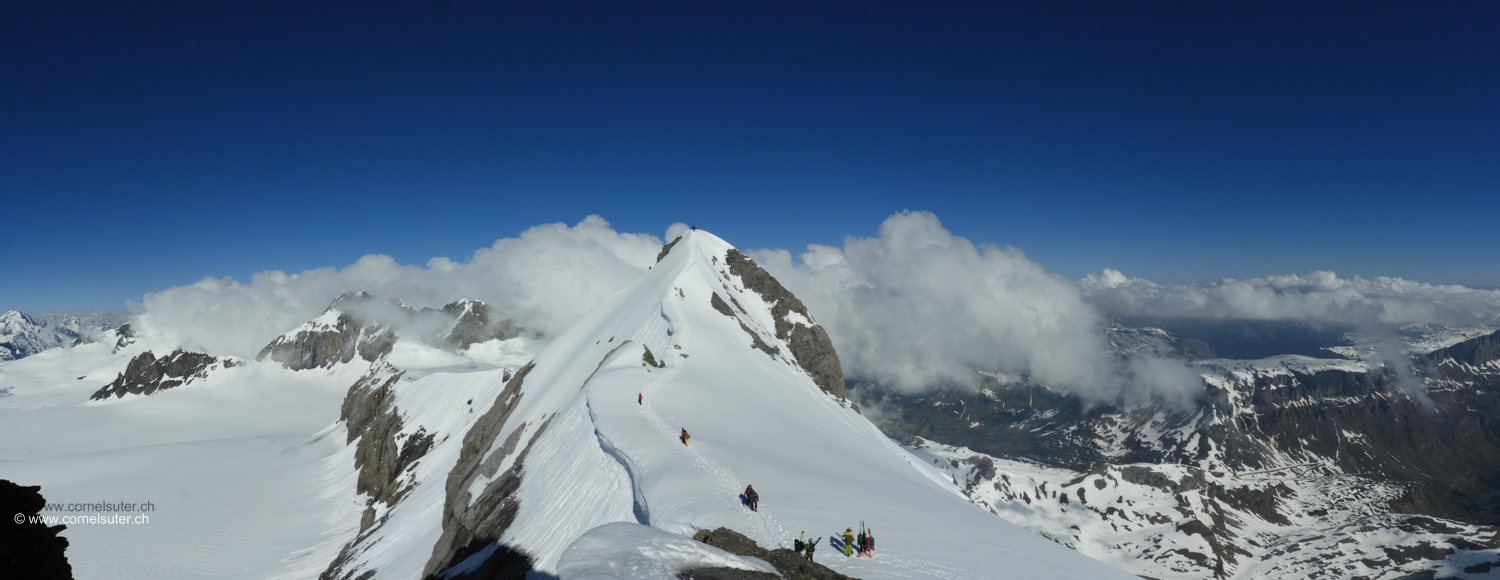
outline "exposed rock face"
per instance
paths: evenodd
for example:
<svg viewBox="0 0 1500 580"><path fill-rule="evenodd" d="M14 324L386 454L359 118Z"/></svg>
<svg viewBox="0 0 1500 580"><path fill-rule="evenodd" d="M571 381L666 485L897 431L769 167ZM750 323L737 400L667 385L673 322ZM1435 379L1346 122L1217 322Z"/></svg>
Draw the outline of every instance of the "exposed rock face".
<svg viewBox="0 0 1500 580"><path fill-rule="evenodd" d="M439 309L406 307L398 302L381 302L368 293L344 293L333 302L320 317L276 338L257 355L257 360L272 359L294 370L330 367L359 359L373 362L390 353L399 335L451 351L462 350L476 343L498 338L505 339L521 336L523 329L480 300L461 299Z"/></svg>
<svg viewBox="0 0 1500 580"><path fill-rule="evenodd" d="M403 422L400 410L392 404L394 397L392 388L404 373L384 362L373 368L350 388L342 405L340 419L346 422L347 442L354 443L357 439L355 466L358 471L357 492L368 495L367 508L361 524L361 532L369 528L374 518L374 503L379 502L392 507L410 488L410 483L402 484L400 476L432 447L433 437L422 430L400 438Z"/></svg>
<svg viewBox="0 0 1500 580"><path fill-rule="evenodd" d="M677 576L678 580L777 580L783 577L775 574L764 572L723 567L715 567L711 568L703 568L684 571Z"/></svg>
<svg viewBox="0 0 1500 580"><path fill-rule="evenodd" d="M768 304L772 305L772 314L775 321L776 337L786 343L794 359L822 390L841 399L846 395L843 374L838 356L825 330L814 322L803 303L769 274L738 250L730 249L724 257L730 273L739 277L745 289L754 291Z"/></svg>
<svg viewBox="0 0 1500 580"><path fill-rule="evenodd" d="M494 339L507 339L520 336L521 328L482 301L467 299L461 299L445 306L441 309L443 313L454 318L452 326L438 336L434 343L439 346L455 351L465 349L474 344Z"/></svg>
<svg viewBox="0 0 1500 580"><path fill-rule="evenodd" d="M121 349L135 342L137 336L130 323L123 323L114 331L117 338L111 353L116 353Z"/></svg>
<svg viewBox="0 0 1500 580"><path fill-rule="evenodd" d="M724 527L713 530L700 530L694 535L694 539L737 555L758 558L771 564L786 580L856 580L815 562L808 562L804 556L786 548L766 550L744 535ZM761 578L770 575L754 576L739 576L727 575L719 568L686 571L678 578L726 578ZM827 548L825 542L823 554L832 554L834 550Z"/></svg>
<svg viewBox="0 0 1500 580"><path fill-rule="evenodd" d="M206 378L211 371L232 367L237 364L234 359L217 357L206 354L178 350L158 359L150 350L131 359L123 373L118 374L116 379L92 395L91 400L106 399L112 395L118 398L130 394L150 395L156 392L187 384L199 379Z"/></svg>
<svg viewBox="0 0 1500 580"><path fill-rule="evenodd" d="M0 524L0 574L7 578L23 578L41 580L72 579L72 571L65 554L69 541L58 534L66 528L62 525L50 526L25 520L19 523L13 520L16 515L25 518L37 516L46 505L39 486L21 486L7 480L0 479L0 513L5 514Z"/></svg>
<svg viewBox="0 0 1500 580"><path fill-rule="evenodd" d="M281 363L293 370L316 368L329 368L337 364L351 362L356 357L372 362L389 353L396 340L396 332L387 325L372 321L368 323L347 310L374 300L374 296L361 292L341 295L325 311L324 315L291 333L277 337L256 356L257 360L271 359Z"/></svg>
<svg viewBox="0 0 1500 580"><path fill-rule="evenodd" d="M743 331L750 336L752 343L752 348L759 350L774 358L780 353L780 348L766 343L761 336L744 323L739 317L720 297L717 293L713 293L711 299L711 306L717 311L736 320Z"/></svg>
<svg viewBox="0 0 1500 580"><path fill-rule="evenodd" d="M675 246L682 238L680 235L664 245L657 257L656 262L658 263L668 255L673 246Z"/></svg>
<svg viewBox="0 0 1500 580"><path fill-rule="evenodd" d="M360 534L384 524L384 519L376 520L376 503L389 507L394 506L412 488L413 482L402 478L433 446L433 436L422 429L410 434L402 434L403 421L400 409L393 404L395 397L393 388L405 373L381 361L351 386L342 405L340 418L346 425L348 444L358 441L355 452L355 466L357 470L356 491L366 496L366 508L361 517ZM369 578L375 571L346 570L359 550L364 549L357 540L345 546L320 576L321 580L340 580L348 578Z"/></svg>
<svg viewBox="0 0 1500 580"><path fill-rule="evenodd" d="M515 495L521 484L521 475L527 454L538 437L545 431L551 420L550 416L532 430L523 425L512 431L501 447L485 458L484 451L490 449L522 397L521 388L526 377L535 366L531 363L521 368L506 384L490 408L465 435L459 459L447 477L443 515L443 531L424 570L424 576L454 566L465 557L495 543L514 521L519 507ZM493 565L528 570L532 567L529 557L502 546L502 554ZM488 480L476 498L468 491L480 477ZM514 454L514 462L503 472L499 472L499 466ZM525 442L520 440L529 430L530 436Z"/></svg>
<svg viewBox="0 0 1500 580"><path fill-rule="evenodd" d="M1421 357L1420 361L1424 366L1448 380L1463 384L1486 383L1500 375L1500 331L1433 351Z"/></svg>

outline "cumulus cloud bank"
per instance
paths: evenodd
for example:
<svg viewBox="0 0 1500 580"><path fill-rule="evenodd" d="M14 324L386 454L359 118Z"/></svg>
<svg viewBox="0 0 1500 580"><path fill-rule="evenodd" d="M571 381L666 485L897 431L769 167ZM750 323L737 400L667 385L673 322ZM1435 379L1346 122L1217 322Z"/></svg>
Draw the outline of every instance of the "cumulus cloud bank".
<svg viewBox="0 0 1500 580"><path fill-rule="evenodd" d="M255 356L271 339L317 316L342 292L363 290L382 298L398 298L408 305L437 307L462 297L487 301L524 326L551 336L562 332L595 305L638 278L653 262L663 242L654 235L615 232L600 216L590 216L572 227L559 223L534 226L514 238L501 238L463 263L441 257L430 259L425 266L401 265L386 255L368 255L341 269L326 267L294 274L277 271L257 272L247 284L228 278L212 278L144 296L142 322L150 330L165 333L186 346L247 358Z"/></svg>
<svg viewBox="0 0 1500 580"><path fill-rule="evenodd" d="M1107 270L1079 281L1052 274L1015 248L973 243L946 230L933 213L904 211L887 218L873 238L847 237L842 247L812 245L795 259L787 250L758 250L749 254L805 302L837 346L846 375L909 391L947 384L974 385L976 368L1028 375L1045 384L1098 401L1139 400L1150 395L1183 402L1201 390L1201 380L1178 360L1141 356L1122 363L1110 353L1102 331L1109 316L1306 320L1363 324L1450 323L1500 324L1500 292L1424 284L1395 278L1343 279L1329 272L1198 284L1156 283ZM596 305L636 279L652 265L663 241L652 235L615 232L600 216L590 216L576 225L542 224L478 250L465 262L435 257L422 266L397 264L390 256L369 255L343 268L322 268L298 273L260 272L246 284L229 278L212 278L144 296L141 322L147 331L162 332L186 347L249 358L273 338L315 317L341 292L362 290L416 307L437 307L462 297L487 301L523 326L555 337ZM688 227L674 223L666 232L669 240Z"/></svg>
<svg viewBox="0 0 1500 580"><path fill-rule="evenodd" d="M1017 249L975 244L946 230L932 213L904 211L885 220L875 238L847 238L842 248L812 244L796 263L785 249L753 252L755 259L804 301L835 343L847 374L908 391L945 383L974 384L974 367L1028 374L1046 384L1097 399L1115 399L1127 392L1185 397L1201 387L1201 382L1177 362L1164 360L1137 363L1124 370L1108 351L1102 332L1104 320L1087 300L1077 282L1048 272Z"/></svg>
<svg viewBox="0 0 1500 580"><path fill-rule="evenodd" d="M1238 280L1230 279L1202 284L1162 283L1127 277L1117 270L1106 269L1102 273L1089 275L1081 281L1084 296L1108 314L1118 316L1175 317L1218 319L1291 320L1346 323L1362 325L1401 325L1413 323L1500 324L1500 291L1472 289L1460 286L1433 285L1396 278L1378 277L1368 280L1357 276L1347 280L1327 271L1317 271L1305 276L1291 275Z"/></svg>

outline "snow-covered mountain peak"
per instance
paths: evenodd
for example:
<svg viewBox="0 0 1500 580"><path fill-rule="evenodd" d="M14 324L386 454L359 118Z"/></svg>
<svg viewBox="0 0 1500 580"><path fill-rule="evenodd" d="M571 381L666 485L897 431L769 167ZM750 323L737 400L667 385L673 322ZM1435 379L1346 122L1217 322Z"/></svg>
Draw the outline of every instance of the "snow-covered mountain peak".
<svg viewBox="0 0 1500 580"><path fill-rule="evenodd" d="M322 314L298 327L275 338L262 349L256 359L277 361L292 369L327 368L357 360L374 362L392 353L398 341L455 352L495 339L511 339L520 335L523 329L482 301L462 298L439 309L406 307L399 299L380 300L365 291L344 293L332 301Z"/></svg>
<svg viewBox="0 0 1500 580"><path fill-rule="evenodd" d="M68 344L80 337L81 328L77 320L72 318L45 322L40 322L28 315L17 310L10 310L0 315L0 362L14 360L30 356L47 349Z"/></svg>
<svg viewBox="0 0 1500 580"><path fill-rule="evenodd" d="M1006 522L970 503L949 477L913 457L842 400L842 377L832 346L815 344L824 335L798 300L729 244L705 231L690 231L674 241L647 274L588 313L516 373L474 375L459 388L452 373L368 381L346 414L399 425L362 465L399 465L395 474L363 470L360 478L400 485L399 499L370 500L363 531L326 572L331 577L357 577L372 570L376 577L479 576L499 570L532 569L545 574L592 566L562 561L565 553L587 558L590 550L566 550L588 531L615 522L631 522L686 537L701 529L731 528L765 547L787 547L799 536L824 539L819 562L858 578L1127 577L1113 569ZM864 521L881 540L876 559L847 558L829 549L833 536ZM378 448L399 449L403 441L423 441L423 447L399 454L407 463L378 461ZM753 484L761 496L760 511L749 511L739 495ZM472 397L476 387L485 394L466 405L441 395Z"/></svg>

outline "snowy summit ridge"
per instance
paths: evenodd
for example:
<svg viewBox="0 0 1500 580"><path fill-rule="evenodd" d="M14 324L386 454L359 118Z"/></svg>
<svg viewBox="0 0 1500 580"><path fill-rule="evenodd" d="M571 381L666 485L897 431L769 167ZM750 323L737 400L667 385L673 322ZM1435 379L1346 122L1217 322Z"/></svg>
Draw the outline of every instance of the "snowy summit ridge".
<svg viewBox="0 0 1500 580"><path fill-rule="evenodd" d="M829 540L819 545L818 562L858 578L1124 578L1128 575L1009 523L971 504L952 479L889 440L846 401L836 354L806 308L744 255L708 232L690 231L670 243L654 268L551 341L532 362L514 372L436 373L413 379L378 361L345 400L351 451L359 454L361 496L368 507L359 532L324 573L324 577L460 578L526 570L568 578L571 570L611 570L609 562L577 561L660 545L659 531L690 538L697 530L729 527L768 547L787 547L799 536ZM879 537L875 559L847 558L835 553L834 536L863 522ZM567 549L589 531L612 524L610 534L588 536L593 543L609 537L612 550ZM762 498L759 512L747 510L738 494L753 483ZM619 527L618 521L649 527Z"/></svg>

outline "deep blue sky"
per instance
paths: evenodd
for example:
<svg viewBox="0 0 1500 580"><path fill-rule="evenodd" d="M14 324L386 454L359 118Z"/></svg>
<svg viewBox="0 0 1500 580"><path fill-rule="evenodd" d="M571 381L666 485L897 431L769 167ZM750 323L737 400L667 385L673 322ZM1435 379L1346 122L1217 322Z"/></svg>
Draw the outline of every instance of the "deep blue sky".
<svg viewBox="0 0 1500 580"><path fill-rule="evenodd" d="M801 247L873 234L880 221L902 208L933 210L953 232L978 242L1019 246L1050 270L1073 278L1111 266L1132 275L1185 282L1331 269L1344 276L1389 275L1436 283L1500 285L1500 2L1302 3L906 3L579 3L191 2L93 3L0 1L0 203L7 216L0 244L0 310L120 308L130 297L207 277L346 265L369 252L419 264L436 255L457 259L532 225L602 215L621 231L661 233L674 220L702 225L740 247Z"/></svg>

